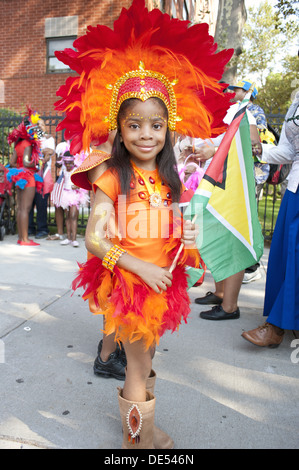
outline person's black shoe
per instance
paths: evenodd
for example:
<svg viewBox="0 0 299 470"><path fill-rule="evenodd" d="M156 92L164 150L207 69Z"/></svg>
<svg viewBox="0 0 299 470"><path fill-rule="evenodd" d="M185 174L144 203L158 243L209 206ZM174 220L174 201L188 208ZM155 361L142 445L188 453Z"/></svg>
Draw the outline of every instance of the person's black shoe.
<svg viewBox="0 0 299 470"><path fill-rule="evenodd" d="M219 305L222 303L222 299L213 293L209 291L204 297L197 298L195 299L195 303L201 305Z"/></svg>
<svg viewBox="0 0 299 470"><path fill-rule="evenodd" d="M119 353L120 359L124 364L125 368L127 364L127 363L125 351L122 343L120 341L121 346L121 348L117 342L116 344L116 348L115 352ZM103 340L100 340L99 344L98 345L98 349L97 351L99 357L102 349Z"/></svg>
<svg viewBox="0 0 299 470"><path fill-rule="evenodd" d="M117 344L117 346L115 351L111 354L106 362L102 361L100 355L102 347L102 339L98 346L98 354L94 362L94 374L106 378L110 378L112 377L119 380L125 380L125 375L126 359L124 349L121 350Z"/></svg>
<svg viewBox="0 0 299 470"><path fill-rule="evenodd" d="M221 320L238 319L240 316L240 311L238 307L236 311L235 311L231 313L225 312L222 307L223 306L216 306L211 309L211 310L203 312L201 312L199 316L204 319L218 321L216 320Z"/></svg>

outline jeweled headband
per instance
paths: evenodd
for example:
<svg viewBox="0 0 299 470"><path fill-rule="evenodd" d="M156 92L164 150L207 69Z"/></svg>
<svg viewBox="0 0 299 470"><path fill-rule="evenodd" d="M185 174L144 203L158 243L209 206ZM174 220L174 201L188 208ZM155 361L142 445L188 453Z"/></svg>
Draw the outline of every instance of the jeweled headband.
<svg viewBox="0 0 299 470"><path fill-rule="evenodd" d="M130 71L123 76L114 85L107 85L107 88L113 89L109 116L110 130L113 130L117 128L117 117L120 106L126 100L130 98L137 98L144 101L152 97L159 97L164 103L168 111L168 126L170 130L175 130L177 120L180 120L176 113L177 110L176 99L173 87L177 82L170 83L166 76L150 70L145 70L143 62L139 62L139 70Z"/></svg>

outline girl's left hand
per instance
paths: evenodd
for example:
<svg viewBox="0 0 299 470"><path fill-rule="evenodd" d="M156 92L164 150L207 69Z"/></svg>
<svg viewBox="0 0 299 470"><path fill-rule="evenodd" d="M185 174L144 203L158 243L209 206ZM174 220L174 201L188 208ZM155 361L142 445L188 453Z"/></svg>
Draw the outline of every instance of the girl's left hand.
<svg viewBox="0 0 299 470"><path fill-rule="evenodd" d="M183 243L186 245L190 245L195 244L196 239L199 233L198 226L191 221L187 219L184 223L183 231L181 241Z"/></svg>

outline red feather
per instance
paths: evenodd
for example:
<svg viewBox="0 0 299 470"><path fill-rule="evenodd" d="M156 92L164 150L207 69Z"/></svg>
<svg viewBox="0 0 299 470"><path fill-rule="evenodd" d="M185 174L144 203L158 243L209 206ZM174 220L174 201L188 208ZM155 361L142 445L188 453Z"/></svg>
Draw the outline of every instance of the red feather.
<svg viewBox="0 0 299 470"><path fill-rule="evenodd" d="M161 336L167 331L175 332L183 321L185 324L190 313L190 301L187 291L187 276L184 266L177 266L173 273L172 286L161 294L156 293L137 276L117 267L114 270L112 278L110 271L102 267L102 261L96 257L92 257L85 263L79 265L80 269L77 278L73 281L72 288L75 289L83 287L84 291L83 298L92 300L97 308L97 312L105 315L106 332L110 334L113 330L116 336L116 341L125 341L143 338L148 348L154 341L158 344Z"/></svg>

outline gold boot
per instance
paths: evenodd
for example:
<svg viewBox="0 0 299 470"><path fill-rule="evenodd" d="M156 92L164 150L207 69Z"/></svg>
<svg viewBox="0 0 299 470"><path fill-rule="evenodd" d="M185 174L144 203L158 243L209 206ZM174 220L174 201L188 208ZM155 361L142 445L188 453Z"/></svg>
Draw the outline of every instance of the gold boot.
<svg viewBox="0 0 299 470"><path fill-rule="evenodd" d="M154 425L154 448L157 449L173 449L174 447L174 442L169 435ZM156 379L156 374L154 370L151 370L151 372L147 380L146 385L146 390L150 392L154 395L154 391Z"/></svg>
<svg viewBox="0 0 299 470"><path fill-rule="evenodd" d="M123 431L123 438L122 449L138 450L139 449L155 449L153 441L154 437L154 424L155 402L155 397L149 392L146 393L146 402L135 402L124 399L122 395L123 390L119 388L118 399Z"/></svg>

